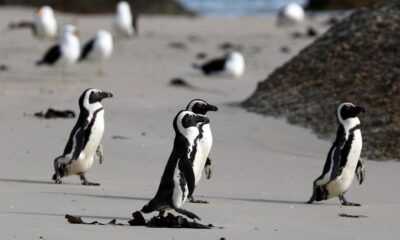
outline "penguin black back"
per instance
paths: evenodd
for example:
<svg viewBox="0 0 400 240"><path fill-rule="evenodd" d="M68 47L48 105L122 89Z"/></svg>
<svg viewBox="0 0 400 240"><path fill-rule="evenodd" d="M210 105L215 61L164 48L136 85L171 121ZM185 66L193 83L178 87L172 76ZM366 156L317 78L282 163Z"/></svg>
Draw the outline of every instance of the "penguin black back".
<svg viewBox="0 0 400 240"><path fill-rule="evenodd" d="M199 123L205 123L209 121L207 117L195 114L189 111L180 111L174 119L173 125L175 132L175 136L173 148L163 173L159 187L155 196L152 200L142 208L142 212L147 213L154 211L161 211L172 208L177 210L184 201L187 195L193 193L195 182L195 178L189 158L194 157L192 153L189 154L190 151L194 152L193 145L198 134ZM177 207L176 199L174 199L174 191L182 191L180 202ZM178 181L179 186L176 185ZM187 193L186 190L186 185L187 187Z"/></svg>

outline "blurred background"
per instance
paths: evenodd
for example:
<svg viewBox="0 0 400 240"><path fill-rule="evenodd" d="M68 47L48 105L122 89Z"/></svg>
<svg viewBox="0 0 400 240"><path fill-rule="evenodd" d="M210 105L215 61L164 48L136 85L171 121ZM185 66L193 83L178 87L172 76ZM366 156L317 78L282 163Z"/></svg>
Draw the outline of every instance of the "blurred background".
<svg viewBox="0 0 400 240"><path fill-rule="evenodd" d="M274 14L283 6L289 3L294 2L299 3L309 10L337 10L350 9L370 5L376 3L381 3L385 0L132 0L128 1L139 13L156 14L198 14L210 16L235 16L258 15ZM81 13L111 13L118 0L0 0L0 5L19 5L34 6L38 7L44 5L52 5L56 10L61 11ZM96 4L96 8L92 8L93 4Z"/></svg>

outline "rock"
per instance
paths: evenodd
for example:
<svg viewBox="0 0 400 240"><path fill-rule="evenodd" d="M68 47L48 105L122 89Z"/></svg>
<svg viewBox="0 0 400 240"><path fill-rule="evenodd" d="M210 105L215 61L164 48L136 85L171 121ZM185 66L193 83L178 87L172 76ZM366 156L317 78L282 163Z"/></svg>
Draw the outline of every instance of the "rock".
<svg viewBox="0 0 400 240"><path fill-rule="evenodd" d="M45 112L47 113L39 112L38 112L33 115L39 118L49 119L56 118L74 118L75 116L75 112L71 110L57 110L50 108Z"/></svg>
<svg viewBox="0 0 400 240"><path fill-rule="evenodd" d="M310 128L321 137L332 140L335 135L337 124L335 114L336 107L343 101L349 101L365 106L368 113L360 116L364 141L362 154L365 158L380 160L400 158L400 70L400 2L393 1L388 3L358 10L347 18L335 25L326 33L288 62L274 71L266 80L258 84L256 91L242 104L250 111L278 117L285 116L290 123Z"/></svg>

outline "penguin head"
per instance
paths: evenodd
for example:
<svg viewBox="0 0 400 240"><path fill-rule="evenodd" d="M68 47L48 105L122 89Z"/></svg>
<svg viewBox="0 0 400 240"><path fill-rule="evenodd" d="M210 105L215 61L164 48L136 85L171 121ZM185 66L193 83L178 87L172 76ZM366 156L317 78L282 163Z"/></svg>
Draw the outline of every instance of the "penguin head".
<svg viewBox="0 0 400 240"><path fill-rule="evenodd" d="M81 110L85 109L90 112L92 112L100 108L102 108L101 101L105 98L109 98L113 97L113 94L109 92L105 92L98 89L95 89L92 88L85 90L82 94L79 99L79 105Z"/></svg>
<svg viewBox="0 0 400 240"><path fill-rule="evenodd" d="M205 116L200 114L196 114L196 113L190 111L182 110L176 116L174 120L174 128L176 133L179 133L185 136L187 136L192 135L190 136L198 135L199 129L198 129L200 125L205 123L209 123L209 119Z"/></svg>
<svg viewBox="0 0 400 240"><path fill-rule="evenodd" d="M209 111L217 111L218 109L216 106L209 104L205 101L200 99L194 99L190 101L186 108L186 110L191 111L194 113L204 115Z"/></svg>
<svg viewBox="0 0 400 240"><path fill-rule="evenodd" d="M358 119L357 117L359 113L364 113L365 111L365 109L361 106L359 106L349 102L343 102L345 103L341 103L337 109L337 118L339 123L344 124L355 119L359 120Z"/></svg>

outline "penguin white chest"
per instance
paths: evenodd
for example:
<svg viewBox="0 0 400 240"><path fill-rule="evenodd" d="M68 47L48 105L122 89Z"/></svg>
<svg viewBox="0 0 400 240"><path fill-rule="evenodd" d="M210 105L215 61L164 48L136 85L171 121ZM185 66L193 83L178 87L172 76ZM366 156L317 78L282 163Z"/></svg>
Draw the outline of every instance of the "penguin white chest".
<svg viewBox="0 0 400 240"><path fill-rule="evenodd" d="M92 167L96 150L100 143L103 135L104 129L104 110L100 110L97 114L92 126L90 130L90 134L89 138L85 147L80 154L78 159L72 162L68 171L70 175L71 174L84 173L88 171Z"/></svg>
<svg viewBox="0 0 400 240"><path fill-rule="evenodd" d="M185 179L182 172L179 169L179 161L181 160L178 160L175 168L173 176L174 186L172 199L173 205L176 208L180 208L181 206L186 200L189 192L186 180Z"/></svg>
<svg viewBox="0 0 400 240"><path fill-rule="evenodd" d="M100 110L97 114L94 120L93 125L91 128L91 132L87 143L84 149L83 153L88 156L91 155L91 156L94 154L102 139L104 131L104 110Z"/></svg>
<svg viewBox="0 0 400 240"><path fill-rule="evenodd" d="M346 164L343 168L342 173L337 179L331 182L327 186L329 193L329 197L332 197L340 195L344 193L348 190L351 185L354 178L355 172L362 148L362 138L360 129L354 132L354 136L348 155Z"/></svg>
<svg viewBox="0 0 400 240"><path fill-rule="evenodd" d="M193 162L193 168L195 176L195 185L197 185L201 178L203 169L210 152L212 145L212 141L213 141L210 127L209 123L202 126L203 131L202 138L199 139L197 145L197 150L195 158Z"/></svg>

